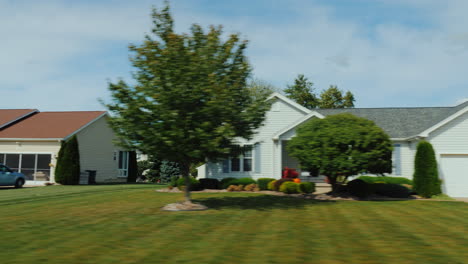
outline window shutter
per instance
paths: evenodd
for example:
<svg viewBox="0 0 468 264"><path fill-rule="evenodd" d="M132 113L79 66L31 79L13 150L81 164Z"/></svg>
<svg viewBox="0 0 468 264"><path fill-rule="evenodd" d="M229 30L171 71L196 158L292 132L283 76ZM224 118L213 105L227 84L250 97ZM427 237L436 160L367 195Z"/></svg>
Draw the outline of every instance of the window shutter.
<svg viewBox="0 0 468 264"><path fill-rule="evenodd" d="M254 172L257 173L261 173L261 145L262 144L258 143L254 145Z"/></svg>
<svg viewBox="0 0 468 264"><path fill-rule="evenodd" d="M393 156L394 156L393 160L394 166L394 174L397 175L401 175L401 145L399 144L394 144Z"/></svg>
<svg viewBox="0 0 468 264"><path fill-rule="evenodd" d="M222 169L223 173L229 173L229 159L226 159L222 161Z"/></svg>

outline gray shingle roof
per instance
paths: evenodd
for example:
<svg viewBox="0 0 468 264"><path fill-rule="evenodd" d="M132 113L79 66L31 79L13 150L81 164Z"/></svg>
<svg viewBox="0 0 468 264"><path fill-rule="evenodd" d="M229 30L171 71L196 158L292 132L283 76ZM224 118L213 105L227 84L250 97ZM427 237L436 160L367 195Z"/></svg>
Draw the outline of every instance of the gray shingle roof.
<svg viewBox="0 0 468 264"><path fill-rule="evenodd" d="M350 113L373 121L385 131L388 133L391 138L405 138L414 136L435 125L468 105L468 101L454 107L429 107L407 108L358 108L336 109L313 109L321 114L326 116L341 113Z"/></svg>

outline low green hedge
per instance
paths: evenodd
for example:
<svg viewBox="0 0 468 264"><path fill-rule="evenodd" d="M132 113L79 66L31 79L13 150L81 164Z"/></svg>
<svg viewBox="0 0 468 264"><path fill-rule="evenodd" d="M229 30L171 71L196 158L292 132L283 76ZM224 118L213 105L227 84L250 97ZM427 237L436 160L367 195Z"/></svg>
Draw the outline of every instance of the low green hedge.
<svg viewBox="0 0 468 264"><path fill-rule="evenodd" d="M220 181L216 179L212 178L201 178L203 179L199 179L199 181L201 185L202 189L220 189Z"/></svg>
<svg viewBox="0 0 468 264"><path fill-rule="evenodd" d="M413 181L409 179L402 177L381 176L361 176L357 178L357 179L365 181L365 182L370 184L377 183L396 184L404 184L413 185Z"/></svg>
<svg viewBox="0 0 468 264"><path fill-rule="evenodd" d="M268 190L268 184L276 179L272 178L259 178L257 181L258 186L260 190Z"/></svg>
<svg viewBox="0 0 468 264"><path fill-rule="evenodd" d="M396 184L374 183L376 184L372 184L372 187L375 193L375 194L393 198L407 198L411 195L411 190L404 186L397 184Z"/></svg>
<svg viewBox="0 0 468 264"><path fill-rule="evenodd" d="M228 178L224 178L220 181L221 189L225 189L231 185L230 182L236 179L237 178L231 177L226 177Z"/></svg>
<svg viewBox="0 0 468 264"><path fill-rule="evenodd" d="M201 190L203 189L199 181L193 177L189 177L191 185L190 187L190 191L196 191ZM180 177L177 181L177 187L179 187L179 189L183 189L185 188L185 179L184 177ZM183 185L184 187L182 187Z"/></svg>
<svg viewBox="0 0 468 264"><path fill-rule="evenodd" d="M360 198L365 198L372 194L373 194L372 184L370 184L360 179L356 179L347 183L347 189L350 194L356 196Z"/></svg>

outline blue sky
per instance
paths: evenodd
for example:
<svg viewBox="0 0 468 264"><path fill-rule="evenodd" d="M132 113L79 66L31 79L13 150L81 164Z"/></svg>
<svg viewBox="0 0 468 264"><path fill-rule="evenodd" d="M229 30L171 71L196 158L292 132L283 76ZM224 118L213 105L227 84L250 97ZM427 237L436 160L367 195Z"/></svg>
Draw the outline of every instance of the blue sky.
<svg viewBox="0 0 468 264"><path fill-rule="evenodd" d="M468 98L468 18L465 14L468 9L468 1L459 0L275 0L172 0L171 6L178 33L187 32L191 23L223 25L226 33L239 33L250 42L247 52L255 77L283 89L299 74L304 74L312 81L318 92L332 84L356 94L356 107L443 106L455 105ZM162 1L136 0L67 1L51 0L31 1L13 0L0 0L0 33L2 37L0 44L0 88L3 100L1 108L37 108L43 111L74 110L105 110L96 98L108 99L107 82L122 78L129 81L132 69L128 60L128 43L139 43L151 28L150 11L152 6L162 7Z"/></svg>

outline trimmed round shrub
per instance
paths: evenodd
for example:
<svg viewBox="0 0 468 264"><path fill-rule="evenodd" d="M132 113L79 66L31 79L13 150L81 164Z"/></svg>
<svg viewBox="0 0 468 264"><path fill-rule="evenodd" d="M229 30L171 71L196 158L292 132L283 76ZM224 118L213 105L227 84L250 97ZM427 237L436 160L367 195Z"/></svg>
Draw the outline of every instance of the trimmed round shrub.
<svg viewBox="0 0 468 264"><path fill-rule="evenodd" d="M279 189L279 191L287 194L293 194L298 193L300 192L299 188L299 184L292 181L287 181L282 183Z"/></svg>
<svg viewBox="0 0 468 264"><path fill-rule="evenodd" d="M364 181L359 179L355 179L355 180L350 181L347 185L348 192L352 195L361 198L365 198L372 194L372 189L371 184L369 184Z"/></svg>
<svg viewBox="0 0 468 264"><path fill-rule="evenodd" d="M273 185L273 191L280 191L280 187L283 183L288 182L293 182L293 179L291 178L281 178L283 179L276 180Z"/></svg>
<svg viewBox="0 0 468 264"><path fill-rule="evenodd" d="M268 188L268 184L276 179L272 178L259 178L257 181L258 186L260 190L267 190Z"/></svg>
<svg viewBox="0 0 468 264"><path fill-rule="evenodd" d="M275 184L277 180L272 180L274 181L269 182L267 186L267 189L273 191L274 189Z"/></svg>
<svg viewBox="0 0 468 264"><path fill-rule="evenodd" d="M388 197L395 198L407 198L411 195L411 190L401 185L397 184L391 184L377 183L372 185L373 188L376 194Z"/></svg>
<svg viewBox="0 0 468 264"><path fill-rule="evenodd" d="M202 189L201 185L199 181L193 177L189 177L190 181L190 191L195 191L202 190ZM179 187L179 189L184 189L185 187L185 179L184 177L180 177L177 181L177 187Z"/></svg>
<svg viewBox="0 0 468 264"><path fill-rule="evenodd" d="M219 180L211 178L201 178L203 179L199 179L200 184L202 189L220 189L220 184Z"/></svg>
<svg viewBox="0 0 468 264"><path fill-rule="evenodd" d="M224 189L231 185L243 185L245 186L251 184L256 184L256 182L254 179L246 177L242 178L230 178L230 179L223 182L222 180L221 183L223 189Z"/></svg>
<svg viewBox="0 0 468 264"><path fill-rule="evenodd" d="M311 193L315 192L315 183L309 182L303 182L299 183L299 189L301 193Z"/></svg>
<svg viewBox="0 0 468 264"><path fill-rule="evenodd" d="M378 176L359 176L361 177L356 178L364 181L367 183L378 183L397 184L404 184L413 185L413 181L409 179L402 177L379 176Z"/></svg>
<svg viewBox="0 0 468 264"><path fill-rule="evenodd" d="M231 177L226 177L228 178L223 178L220 182L221 188L224 189L228 188L231 184L229 183L237 178Z"/></svg>

